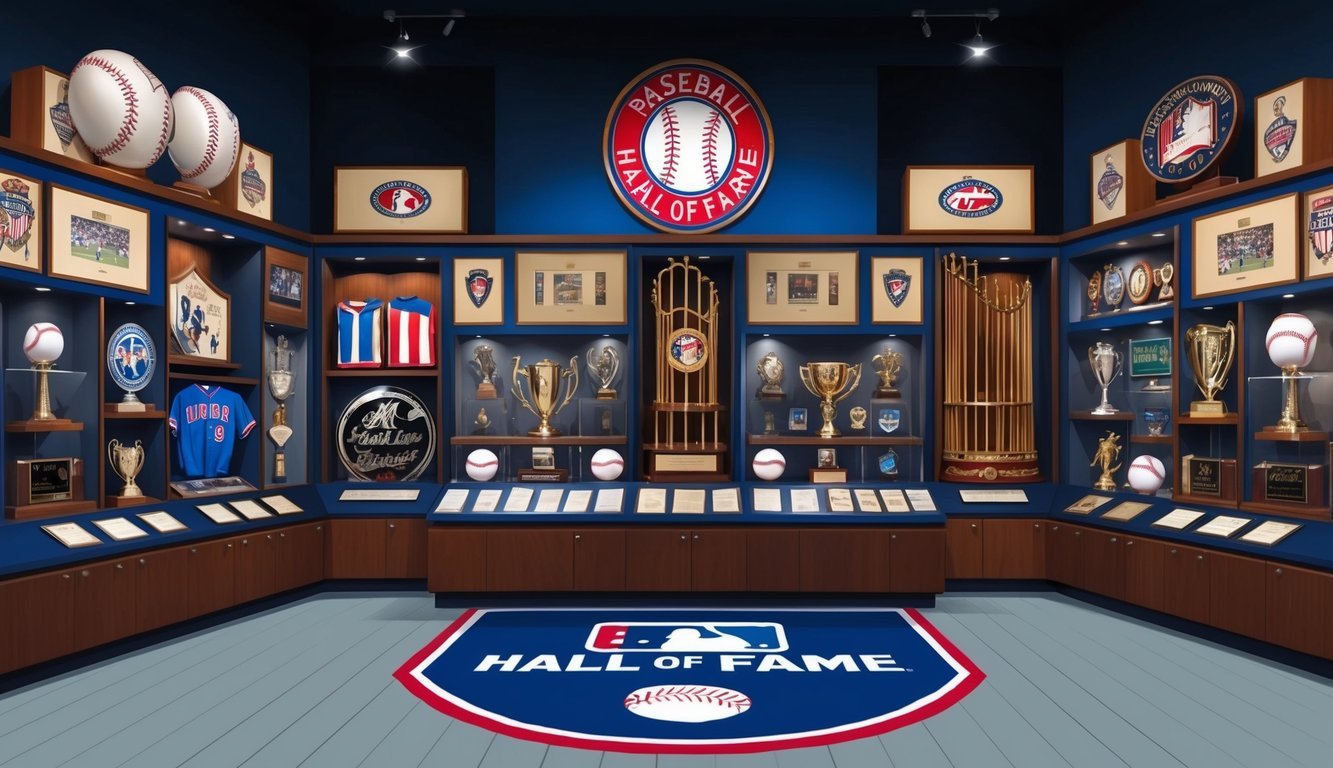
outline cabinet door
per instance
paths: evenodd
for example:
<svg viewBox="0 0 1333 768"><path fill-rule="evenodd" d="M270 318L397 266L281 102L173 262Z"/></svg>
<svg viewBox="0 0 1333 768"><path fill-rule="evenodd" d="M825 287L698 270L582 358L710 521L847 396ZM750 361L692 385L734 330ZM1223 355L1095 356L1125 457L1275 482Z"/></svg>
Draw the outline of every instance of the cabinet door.
<svg viewBox="0 0 1333 768"><path fill-rule="evenodd" d="M384 519L337 519L332 521L327 561L329 578L338 579L371 579L386 578L386 527Z"/></svg>
<svg viewBox="0 0 1333 768"><path fill-rule="evenodd" d="M486 588L493 591L567 591L573 588L573 542L568 530L529 528L506 529L490 529L486 535L487 563Z"/></svg>
<svg viewBox="0 0 1333 768"><path fill-rule="evenodd" d="M235 599L238 604L268 596L276 592L276 542L274 533L256 533L241 537L236 541L235 576Z"/></svg>
<svg viewBox="0 0 1333 768"><path fill-rule="evenodd" d="M1167 548L1165 544L1159 541L1131 536L1124 538L1125 579L1124 600L1149 609L1159 611L1163 611L1164 565L1165 555Z"/></svg>
<svg viewBox="0 0 1333 768"><path fill-rule="evenodd" d="M626 560L625 533L623 529L596 528L575 530L571 534L573 541L573 589L580 591L624 591L626 584Z"/></svg>
<svg viewBox="0 0 1333 768"><path fill-rule="evenodd" d="M432 592L467 592L484 591L487 586L487 532L481 529L435 526L428 531L428 589Z"/></svg>
<svg viewBox="0 0 1333 768"><path fill-rule="evenodd" d="M189 549L182 547L146 554L137 558L136 579L136 628L139 633L177 623L189 618Z"/></svg>
<svg viewBox="0 0 1333 768"><path fill-rule="evenodd" d="M690 532L684 529L639 527L627 529L625 533L626 561L626 589L630 591L688 591L691 586L691 561Z"/></svg>
<svg viewBox="0 0 1333 768"><path fill-rule="evenodd" d="M423 518L405 518L389 520L386 525L386 574L389 578L424 579L427 574L427 521Z"/></svg>
<svg viewBox="0 0 1333 768"><path fill-rule="evenodd" d="M799 567L800 553L799 531L788 529L746 529L746 548L747 587L749 591L776 592L794 592L800 589Z"/></svg>
<svg viewBox="0 0 1333 768"><path fill-rule="evenodd" d="M188 614L193 617L228 608L235 604L235 538L192 545L189 549L188 565L189 579Z"/></svg>
<svg viewBox="0 0 1333 768"><path fill-rule="evenodd" d="M1125 588L1125 569L1124 550L1121 534L1098 530L1088 529L1082 532L1083 560L1083 583L1074 585L1096 593L1119 600L1123 599Z"/></svg>
<svg viewBox="0 0 1333 768"><path fill-rule="evenodd" d="M1190 620L1206 624L1210 622L1211 602L1211 576L1209 566L1209 552L1201 549L1168 543L1164 567L1163 607L1165 612Z"/></svg>
<svg viewBox="0 0 1333 768"><path fill-rule="evenodd" d="M1045 548L1044 523L1029 519L985 519L982 525L983 554L982 559L983 577L993 579L1037 579L1045 577Z"/></svg>
<svg viewBox="0 0 1333 768"><path fill-rule="evenodd" d="M1082 544L1083 538L1079 527L1064 523L1049 524L1046 531L1046 562L1047 578L1053 581L1073 586L1077 586L1083 583L1083 567Z"/></svg>
<svg viewBox="0 0 1333 768"><path fill-rule="evenodd" d="M1209 554L1210 568L1210 622L1213 626L1261 640L1265 639L1266 611L1266 567L1262 560L1216 552Z"/></svg>
<svg viewBox="0 0 1333 768"><path fill-rule="evenodd" d="M75 582L74 603L74 650L84 650L134 634L136 618L135 606L136 590L133 558L89 566L79 569Z"/></svg>
<svg viewBox="0 0 1333 768"><path fill-rule="evenodd" d="M744 591L747 587L747 562L746 535L743 529L710 528L691 531L691 589L695 591Z"/></svg>
<svg viewBox="0 0 1333 768"><path fill-rule="evenodd" d="M947 578L982 578L984 574L984 537L983 520L975 518L951 518L946 521L947 541L947 561L946 574Z"/></svg>
<svg viewBox="0 0 1333 768"><path fill-rule="evenodd" d="M800 578L802 591L825 592L891 592L890 565L891 540L889 531L878 529L856 529L813 528L801 530L800 547Z"/></svg>
<svg viewBox="0 0 1333 768"><path fill-rule="evenodd" d="M18 669L68 654L75 649L75 573L68 571L15 579L4 585L6 615L0 621L0 630L9 646L8 655L9 668Z"/></svg>
<svg viewBox="0 0 1333 768"><path fill-rule="evenodd" d="M316 583L323 579L324 539L324 523L309 523L296 526L277 532L275 590L280 592Z"/></svg>
<svg viewBox="0 0 1333 768"><path fill-rule="evenodd" d="M891 591L902 593L941 593L945 591L945 568L946 532L938 529L926 530L899 529L890 533L891 548L890 559L890 571Z"/></svg>
<svg viewBox="0 0 1333 768"><path fill-rule="evenodd" d="M1333 576L1280 563L1266 562L1265 566L1266 578L1266 641L1309 654L1333 658Z"/></svg>

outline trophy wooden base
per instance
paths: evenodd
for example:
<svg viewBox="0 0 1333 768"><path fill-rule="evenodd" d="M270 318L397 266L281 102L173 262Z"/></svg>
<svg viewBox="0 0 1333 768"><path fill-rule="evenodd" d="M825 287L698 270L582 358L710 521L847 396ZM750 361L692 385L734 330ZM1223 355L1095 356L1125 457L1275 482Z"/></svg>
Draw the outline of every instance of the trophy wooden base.
<svg viewBox="0 0 1333 768"><path fill-rule="evenodd" d="M782 400L786 399L786 395L781 391L765 391L761 390L758 394L758 399L763 400Z"/></svg>
<svg viewBox="0 0 1333 768"><path fill-rule="evenodd" d="M617 399L618 395L617 391L614 389L598 389L595 395L595 400L609 401Z"/></svg>
<svg viewBox="0 0 1333 768"><path fill-rule="evenodd" d="M946 455L942 460L942 479L950 482L986 484L1035 483L1043 480L1036 457L1006 461L969 459L965 456L953 457Z"/></svg>
<svg viewBox="0 0 1333 768"><path fill-rule="evenodd" d="M106 501L109 508L121 508L141 505L160 502L158 498L146 496L107 496Z"/></svg>
<svg viewBox="0 0 1333 768"><path fill-rule="evenodd" d="M725 467L726 444L716 443L696 447L653 445L645 446L647 457L645 465L645 478L651 482L724 482L731 478Z"/></svg>
<svg viewBox="0 0 1333 768"><path fill-rule="evenodd" d="M98 158L96 162L97 167L111 172L142 181L149 181L146 169L136 169L119 167L108 163Z"/></svg>
<svg viewBox="0 0 1333 768"><path fill-rule="evenodd" d="M112 404L106 404L105 413L144 413L153 409L151 404L140 402L121 402Z"/></svg>
<svg viewBox="0 0 1333 768"><path fill-rule="evenodd" d="M1328 505L1329 489L1326 466L1320 465L1273 464L1258 464L1251 469L1251 484L1254 501L1265 504L1277 504L1310 512L1318 511L1326 514Z"/></svg>
<svg viewBox="0 0 1333 768"><path fill-rule="evenodd" d="M5 506L6 518L13 520L23 520L55 517L75 514L97 510L97 502L89 500L63 501L23 505Z"/></svg>
<svg viewBox="0 0 1333 768"><path fill-rule="evenodd" d="M1179 190L1156 202L1159 204L1169 201L1173 201L1238 183L1238 176L1229 176L1215 175L1188 186L1182 186Z"/></svg>
<svg viewBox="0 0 1333 768"><path fill-rule="evenodd" d="M848 482L848 470L845 468L812 468L808 470L809 483L821 483L844 484Z"/></svg>
<svg viewBox="0 0 1333 768"><path fill-rule="evenodd" d="M1198 503L1234 506L1238 497L1237 466L1236 459L1204 457L1191 454L1181 457L1181 475L1179 500L1192 499Z"/></svg>
<svg viewBox="0 0 1333 768"><path fill-rule="evenodd" d="M529 468L517 470L517 480L520 482L542 482L563 483L568 482L569 470L561 469L538 469Z"/></svg>
<svg viewBox="0 0 1333 768"><path fill-rule="evenodd" d="M1201 417L1205 418L1218 417L1225 417L1227 413L1225 402L1220 401L1192 401L1190 405L1190 415L1193 417Z"/></svg>
<svg viewBox="0 0 1333 768"><path fill-rule="evenodd" d="M493 400L500 399L495 385L491 383L483 383L478 385L475 394L475 399L482 400Z"/></svg>
<svg viewBox="0 0 1333 768"><path fill-rule="evenodd" d="M221 205L221 201L213 196L211 190L201 186L178 180L173 183L172 187L187 194L197 197L205 201Z"/></svg>
<svg viewBox="0 0 1333 768"><path fill-rule="evenodd" d="M9 422L5 426L5 432L28 433L70 431L81 431L84 423L68 419L56 418L54 419L31 419Z"/></svg>
<svg viewBox="0 0 1333 768"><path fill-rule="evenodd" d="M888 399L892 400L901 399L902 394L900 389L894 388L889 388L879 387L875 389L873 396L874 399Z"/></svg>

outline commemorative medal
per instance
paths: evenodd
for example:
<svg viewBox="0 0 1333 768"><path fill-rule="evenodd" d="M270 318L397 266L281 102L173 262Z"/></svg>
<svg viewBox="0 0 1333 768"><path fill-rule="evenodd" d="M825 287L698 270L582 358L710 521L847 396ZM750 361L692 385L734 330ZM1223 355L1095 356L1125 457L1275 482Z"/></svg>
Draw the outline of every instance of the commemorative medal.
<svg viewBox="0 0 1333 768"><path fill-rule="evenodd" d="M1241 117L1241 104L1237 87L1225 78L1209 75L1193 77L1175 86L1159 99L1147 116L1141 134L1141 150L1146 169L1154 177L1163 182L1176 183L1191 181L1201 176L1213 166L1227 148Z"/></svg>
<svg viewBox="0 0 1333 768"><path fill-rule="evenodd" d="M1130 271L1127 284L1127 292L1130 300L1133 304L1138 305L1145 303L1150 296L1154 283L1152 267L1145 261L1139 261Z"/></svg>
<svg viewBox="0 0 1333 768"><path fill-rule="evenodd" d="M340 461L352 480L383 482L415 480L430 468L434 457L436 437L435 424L424 402L410 391L390 386L377 386L358 395L342 410L337 427L337 448Z"/></svg>
<svg viewBox="0 0 1333 768"><path fill-rule="evenodd" d="M1100 272L1093 272L1089 279L1086 293L1090 301L1090 305L1089 314L1096 314L1099 310L1099 304L1101 292L1102 277Z"/></svg>
<svg viewBox="0 0 1333 768"><path fill-rule="evenodd" d="M139 400L136 393L146 387L152 379L155 370L156 358L154 342L146 329L137 324L127 323L117 328L109 338L106 351L107 368L113 382L125 392L124 399L114 407L117 412L141 412L146 410L146 405Z"/></svg>
<svg viewBox="0 0 1333 768"><path fill-rule="evenodd" d="M1118 311L1123 300L1125 291L1125 280L1123 270L1117 265L1108 264L1104 268L1102 283L1102 292L1108 307L1111 311Z"/></svg>

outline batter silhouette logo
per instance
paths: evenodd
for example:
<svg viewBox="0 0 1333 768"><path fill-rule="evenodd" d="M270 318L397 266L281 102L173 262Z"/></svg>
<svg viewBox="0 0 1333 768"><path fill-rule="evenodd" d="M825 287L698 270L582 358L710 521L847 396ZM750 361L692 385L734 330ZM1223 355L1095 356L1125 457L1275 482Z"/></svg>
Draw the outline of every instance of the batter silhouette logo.
<svg viewBox="0 0 1333 768"><path fill-rule="evenodd" d="M426 211L431 202L430 193L422 186L410 181L402 180L395 180L381 184L373 190L370 196L370 204L373 210L382 215L393 218L410 218L420 215Z"/></svg>
<svg viewBox="0 0 1333 768"><path fill-rule="evenodd" d="M978 687L985 675L914 609L866 609L505 609L468 611L395 673L400 682L425 702L449 716L513 737L555 745L610 751L649 753L742 753L831 744L881 734L938 714Z"/></svg>
<svg viewBox="0 0 1333 768"><path fill-rule="evenodd" d="M773 133L770 118L756 94L739 76L718 64L700 60L683 59L664 62L640 74L618 94L607 119L603 137L605 169L616 195L631 213L654 228L670 233L705 233L730 225L746 213L760 195L768 179L773 159Z"/></svg>

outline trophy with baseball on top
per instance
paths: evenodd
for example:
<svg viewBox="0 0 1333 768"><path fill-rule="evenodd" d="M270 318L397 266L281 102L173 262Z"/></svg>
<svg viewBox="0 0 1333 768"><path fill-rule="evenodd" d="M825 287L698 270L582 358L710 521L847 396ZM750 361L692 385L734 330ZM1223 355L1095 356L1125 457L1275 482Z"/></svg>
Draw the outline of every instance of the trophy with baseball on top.
<svg viewBox="0 0 1333 768"><path fill-rule="evenodd" d="M54 366L64 350L63 334L55 324L47 322L39 322L31 325L24 334L23 351L31 364L30 368L7 368L8 373L35 373L35 390L32 416L25 420L8 422L6 429L10 432L36 432L77 431L83 428L83 423L59 417L53 412L50 382L51 376L76 377L80 383L85 373L59 370Z"/></svg>
<svg viewBox="0 0 1333 768"><path fill-rule="evenodd" d="M285 402L294 392L294 375L290 368L291 353L286 336L279 334L273 354L275 367L268 373L268 381L270 392L278 406L273 415L273 423L267 432L275 446L273 483L286 482L285 445L294 432L287 423Z"/></svg>

